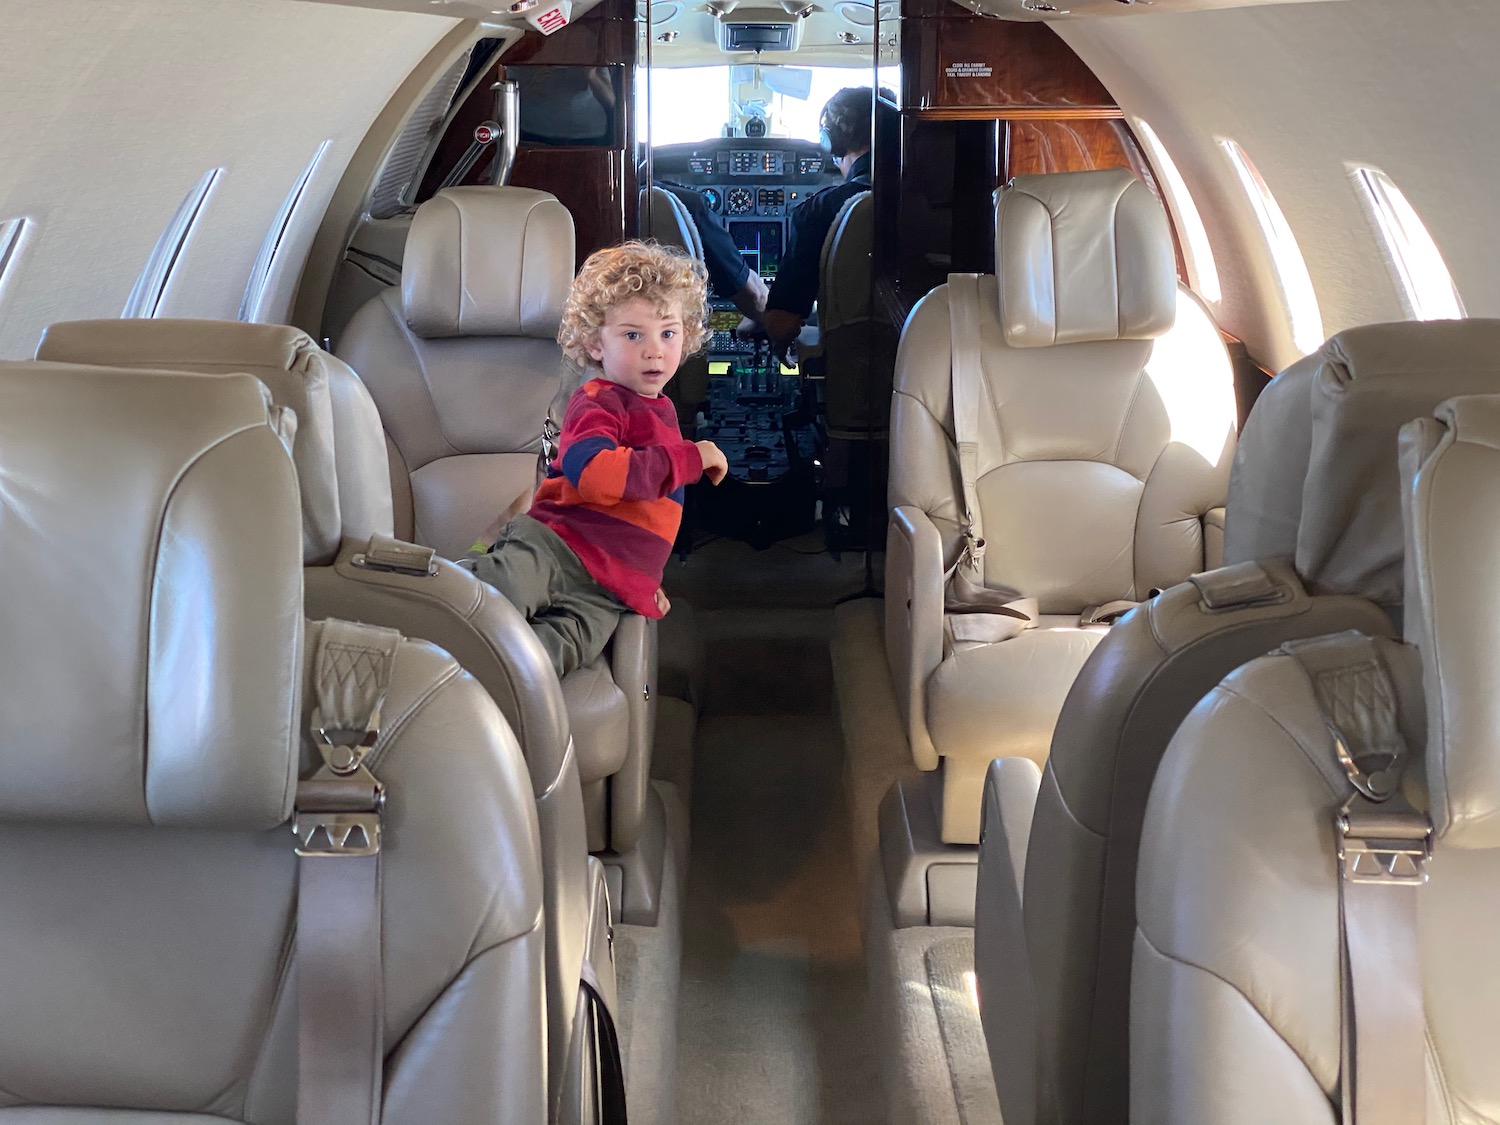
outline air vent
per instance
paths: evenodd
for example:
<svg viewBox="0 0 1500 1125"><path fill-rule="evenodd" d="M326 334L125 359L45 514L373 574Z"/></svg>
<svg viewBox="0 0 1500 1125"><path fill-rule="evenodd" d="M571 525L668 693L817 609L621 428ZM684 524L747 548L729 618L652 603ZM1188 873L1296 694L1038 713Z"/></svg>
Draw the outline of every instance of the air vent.
<svg viewBox="0 0 1500 1125"><path fill-rule="evenodd" d="M213 189L224 172L222 168L215 168L208 171L188 192L157 241L134 286L121 313L122 318L150 318L156 315L180 256Z"/></svg>
<svg viewBox="0 0 1500 1125"><path fill-rule="evenodd" d="M801 20L782 14L779 19L751 19L721 20L718 25L718 44L721 50L728 52L788 52L796 49L800 40ZM735 13L742 16L748 13Z"/></svg>

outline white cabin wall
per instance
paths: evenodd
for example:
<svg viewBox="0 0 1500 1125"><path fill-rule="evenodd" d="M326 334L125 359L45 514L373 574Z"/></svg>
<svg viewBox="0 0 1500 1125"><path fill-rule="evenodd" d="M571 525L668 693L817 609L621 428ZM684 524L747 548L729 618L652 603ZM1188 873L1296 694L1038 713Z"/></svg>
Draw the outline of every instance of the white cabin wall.
<svg viewBox="0 0 1500 1125"><path fill-rule="evenodd" d="M1277 197L1304 255L1319 298L1325 334L1366 322L1402 319L1402 306L1344 162L1373 163L1388 172L1419 212L1441 250L1471 316L1500 316L1500 219L1490 199L1500 178L1500 146L1495 146L1495 82L1500 63L1500 4L1490 0L1350 0L1344 2L1060 22L1055 28L1110 89L1127 113L1148 119L1180 167L1208 226L1225 292L1219 318L1226 329L1244 338L1258 359L1281 366L1297 357L1259 227L1214 137L1230 136L1242 144Z"/></svg>
<svg viewBox="0 0 1500 1125"><path fill-rule="evenodd" d="M300 265L334 189L369 127L406 76L457 21L450 18L275 0L6 0L0 57L0 221L25 216L35 222L25 254L0 298L0 358L29 357L45 325L63 319L118 316L148 254L185 193L211 167L225 170L173 275L160 315L235 318L252 265L286 194L324 139L333 142L309 185L287 248Z"/></svg>

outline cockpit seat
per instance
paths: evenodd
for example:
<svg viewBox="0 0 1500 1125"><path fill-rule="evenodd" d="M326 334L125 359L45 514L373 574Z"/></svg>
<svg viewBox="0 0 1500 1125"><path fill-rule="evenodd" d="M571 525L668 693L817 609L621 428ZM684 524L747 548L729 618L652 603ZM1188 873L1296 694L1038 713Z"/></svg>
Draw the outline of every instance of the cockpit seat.
<svg viewBox="0 0 1500 1125"><path fill-rule="evenodd" d="M1197 704L1172 739L1157 771L1141 835L1131 993L1130 1120L1162 1123L1485 1121L1500 1102L1500 982L1494 970L1493 939L1500 912L1500 694L1495 691L1500 594L1494 562L1500 544L1500 398L1455 398L1401 431L1406 531L1404 643L1348 633L1283 647L1236 670Z"/></svg>
<svg viewBox="0 0 1500 1125"><path fill-rule="evenodd" d="M671 192L659 186L653 185L640 192L640 210L647 217L649 237L665 246L677 248L701 263L705 260L705 252L701 236L686 206ZM678 408L679 418L685 426L692 421L700 404L708 398L709 367L705 352L684 359L665 391Z"/></svg>
<svg viewBox="0 0 1500 1125"><path fill-rule="evenodd" d="M507 599L465 570L425 549L391 540L391 502L382 432L374 403L355 374L299 330L283 326L207 320L127 319L60 323L47 329L37 353L44 359L146 370L252 374L269 388L274 402L297 416L292 448L302 506L305 603L309 617L364 621L433 643L451 654L493 697L518 738L527 763L540 824L547 925L549 1068L553 1105L560 1108L594 1074L589 1028L591 997L580 993L585 961L613 995L607 936L609 913L602 871L589 858L579 773L561 690L535 635ZM557 1122L576 1118L563 1111Z"/></svg>
<svg viewBox="0 0 1500 1125"><path fill-rule="evenodd" d="M445 558L460 557L507 506L523 511L535 487L546 412L564 386L563 358L555 337L574 266L574 234L570 213L549 193L514 187L466 187L444 190L417 209L406 246L401 283L359 310L342 337L339 354L370 390L384 427L390 459L397 538L433 547ZM563 686L584 785L592 850L631 854L660 811L649 782L657 658L655 623L626 613L604 655L565 678Z"/></svg>
<svg viewBox="0 0 1500 1125"><path fill-rule="evenodd" d="M957 275L922 299L908 318L897 355L891 422L890 526L887 557L886 644L898 702L917 766L942 771L941 836L948 843L977 843L984 773L993 758L1015 756L1044 762L1064 696L1105 629L1089 622L1217 562L1207 554L1205 523L1224 499L1235 438L1235 403L1230 362L1218 331L1196 296L1176 284L1172 242L1165 215L1145 186L1118 170L1017 177L997 195L997 277ZM970 580L1012 599L1036 599L1022 612L1031 624L1006 641L965 640L972 615L948 619L956 630L945 638L945 573L959 565ZM973 486L965 488L955 427L955 367L966 408L961 408ZM969 510L983 549L978 571L967 565L965 532Z"/></svg>
<svg viewBox="0 0 1500 1125"><path fill-rule="evenodd" d="M547 1122L542 897L536 818L524 762L509 727L483 689L438 648L381 632L390 676L368 765L385 790L376 900L353 893L339 903L373 906L365 938L343 947L361 985L338 984L306 918L321 906L325 921L351 916L317 889L338 875L308 865L358 863L348 855L299 859L288 823L314 769L324 764L311 733L340 681L331 646L349 642L343 623L304 621L298 488L284 418L251 376L192 376L27 362L0 364L0 478L6 481L0 566L10 592L0 604L0 878L4 897L0 1045L9 1114L61 1121L291 1122L317 1116L299 1103L299 1081L324 1072L340 1042L298 1031L363 1026L384 1071L361 1089L384 1123L454 1121L542 1125Z"/></svg>
<svg viewBox="0 0 1500 1125"><path fill-rule="evenodd" d="M1044 770L1016 759L995 762L987 779L976 914L975 955L982 1014L1006 1125L1127 1121L1131 947L1135 928L1136 858L1150 785L1169 739L1193 705L1234 669L1288 641L1354 629L1371 636L1390 636L1402 603L1402 536L1396 446L1400 426L1455 394L1500 389L1500 321L1441 321L1366 326L1345 331L1277 377L1261 395L1240 438L1229 488L1225 566L1169 589L1110 630L1084 665L1062 709Z"/></svg>

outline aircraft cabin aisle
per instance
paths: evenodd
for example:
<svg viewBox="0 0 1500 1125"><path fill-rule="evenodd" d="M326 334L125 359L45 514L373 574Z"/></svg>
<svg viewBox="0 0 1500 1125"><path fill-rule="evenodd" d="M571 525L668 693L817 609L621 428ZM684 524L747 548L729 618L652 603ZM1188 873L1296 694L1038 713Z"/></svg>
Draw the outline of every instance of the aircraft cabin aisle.
<svg viewBox="0 0 1500 1125"><path fill-rule="evenodd" d="M1500 3L1463 0L10 0L0 17L0 901L0 1124L149 1125L1424 1125L1500 1124L1500 861L1500 584L1500 227L1493 204ZM553 666L545 610L509 601L484 553L514 549L539 486L590 527L629 528L608 563L658 589L574 668ZM576 318L574 279L592 255L639 239L665 247L708 295ZM706 337L656 398L620 381L620 431L575 444L564 420L596 344L649 389L701 312ZM674 418L705 478L596 483Z"/></svg>

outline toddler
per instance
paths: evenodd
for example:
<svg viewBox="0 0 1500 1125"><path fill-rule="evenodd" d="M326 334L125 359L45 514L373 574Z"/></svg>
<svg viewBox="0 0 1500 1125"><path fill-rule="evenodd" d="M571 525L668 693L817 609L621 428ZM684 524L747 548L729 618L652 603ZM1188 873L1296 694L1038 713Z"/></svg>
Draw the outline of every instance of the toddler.
<svg viewBox="0 0 1500 1125"><path fill-rule="evenodd" d="M684 486L705 477L717 485L728 471L725 456L711 441L688 442L681 435L674 406L662 393L683 358L703 348L708 336L706 280L703 266L684 255L652 243L631 242L593 253L573 280L557 337L566 355L592 374L567 403L555 455L527 513L511 518L490 550L464 562L477 576L497 588L526 616L561 678L600 653L626 610L659 619L670 606L659 585L681 521Z"/></svg>

